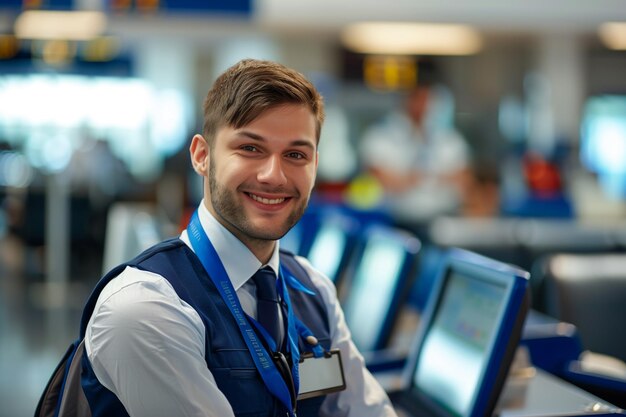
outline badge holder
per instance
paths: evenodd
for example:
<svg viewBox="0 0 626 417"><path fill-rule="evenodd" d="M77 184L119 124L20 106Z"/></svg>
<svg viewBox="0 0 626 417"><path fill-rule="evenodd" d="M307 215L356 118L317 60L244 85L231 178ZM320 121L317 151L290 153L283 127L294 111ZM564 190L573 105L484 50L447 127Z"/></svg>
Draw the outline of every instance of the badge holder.
<svg viewBox="0 0 626 417"><path fill-rule="evenodd" d="M346 386L340 351L339 349L334 349L325 352L323 356L319 357L315 357L312 353L306 353L302 354L299 364L299 374L300 386L298 400L306 399L344 390Z"/></svg>

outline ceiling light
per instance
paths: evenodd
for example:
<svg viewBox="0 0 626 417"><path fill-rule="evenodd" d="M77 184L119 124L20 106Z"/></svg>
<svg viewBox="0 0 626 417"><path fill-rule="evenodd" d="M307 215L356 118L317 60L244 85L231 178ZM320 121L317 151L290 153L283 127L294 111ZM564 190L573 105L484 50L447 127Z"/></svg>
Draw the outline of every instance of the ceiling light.
<svg viewBox="0 0 626 417"><path fill-rule="evenodd" d="M106 17L102 12L92 11L40 11L31 10L23 12L16 20L14 29L16 37L26 39L59 40L68 40L81 41L93 39L102 34L106 27Z"/></svg>
<svg viewBox="0 0 626 417"><path fill-rule="evenodd" d="M371 54L437 55L467 55L476 53L481 49L482 41L478 32L469 26L456 24L439 24L388 22L363 22L350 25L343 30L341 38L345 47L355 52Z"/></svg>
<svg viewBox="0 0 626 417"><path fill-rule="evenodd" d="M626 22L609 22L601 25L599 29L599 34L600 38L607 48L618 50L626 50Z"/></svg>

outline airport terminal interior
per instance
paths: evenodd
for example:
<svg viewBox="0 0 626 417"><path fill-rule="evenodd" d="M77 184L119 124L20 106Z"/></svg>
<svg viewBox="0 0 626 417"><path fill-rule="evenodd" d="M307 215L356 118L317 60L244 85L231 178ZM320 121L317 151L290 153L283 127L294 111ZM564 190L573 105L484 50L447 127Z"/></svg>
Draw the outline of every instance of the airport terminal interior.
<svg viewBox="0 0 626 417"><path fill-rule="evenodd" d="M541 369L540 375L555 375L558 387L575 387L586 402L568 415L607 412L610 406L626 408L626 85L626 8L622 0L568 1L469 0L456 4L423 0L357 1L215 0L0 0L0 417L30 416L59 358L77 336L81 310L94 284L107 271L161 240L179 235L202 198L202 181L191 168L188 149L191 138L202 130L202 101L218 74L242 58L274 59L305 74L324 96L326 119L321 134L317 178L308 209L298 224L281 240L280 245L304 256L334 281L354 337L375 375L387 384L388 369L380 365L380 357L401 359L409 354L419 333L458 250L527 272L529 305L524 326L518 330L511 370ZM526 415L558 414L559 409L538 409Z"/></svg>

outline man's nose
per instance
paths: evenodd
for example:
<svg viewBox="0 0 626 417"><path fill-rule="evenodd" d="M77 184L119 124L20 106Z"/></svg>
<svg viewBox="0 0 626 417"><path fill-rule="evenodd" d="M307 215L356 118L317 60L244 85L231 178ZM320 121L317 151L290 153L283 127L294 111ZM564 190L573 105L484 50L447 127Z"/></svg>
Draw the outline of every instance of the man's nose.
<svg viewBox="0 0 626 417"><path fill-rule="evenodd" d="M271 155L263 161L261 168L258 173L257 177L260 182L265 183L269 183L275 185L283 185L287 182L287 178L283 169L282 160L281 155Z"/></svg>

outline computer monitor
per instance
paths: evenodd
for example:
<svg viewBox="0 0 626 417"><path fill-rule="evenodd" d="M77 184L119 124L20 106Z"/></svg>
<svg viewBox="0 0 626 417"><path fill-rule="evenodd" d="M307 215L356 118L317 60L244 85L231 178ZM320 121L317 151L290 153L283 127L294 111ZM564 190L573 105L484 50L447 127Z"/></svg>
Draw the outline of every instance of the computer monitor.
<svg viewBox="0 0 626 417"><path fill-rule="evenodd" d="M509 367L517 346L530 301L528 287L529 273L515 267L466 251L454 249L450 252L448 262L434 288L416 336L415 343L404 371L404 387L401 404L411 411L411 407L428 410L425 415L438 415L452 417L482 417L491 415L495 406L508 372Z"/></svg>
<svg viewBox="0 0 626 417"><path fill-rule="evenodd" d="M626 139L626 94L614 94L612 95L598 95L590 97L586 100L583 110L580 135L580 147L579 154L583 166L596 174L599 184L608 196L622 200L626 199L626 153L623 145Z"/></svg>
<svg viewBox="0 0 626 417"><path fill-rule="evenodd" d="M343 272L347 265L355 247L359 236L359 222L354 218L344 214L338 213L328 213L320 218L318 229L306 254L304 254L313 265L338 285Z"/></svg>
<svg viewBox="0 0 626 417"><path fill-rule="evenodd" d="M417 256L421 243L415 236L403 230L381 225L372 225L364 231L361 245L353 258L356 265L350 270L355 272L351 277L346 277L345 298L341 301L347 323L351 331L354 343L362 352L371 352L384 348L389 340L395 322L415 275Z"/></svg>

